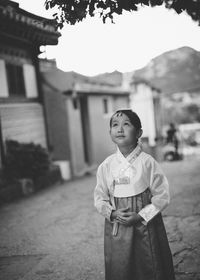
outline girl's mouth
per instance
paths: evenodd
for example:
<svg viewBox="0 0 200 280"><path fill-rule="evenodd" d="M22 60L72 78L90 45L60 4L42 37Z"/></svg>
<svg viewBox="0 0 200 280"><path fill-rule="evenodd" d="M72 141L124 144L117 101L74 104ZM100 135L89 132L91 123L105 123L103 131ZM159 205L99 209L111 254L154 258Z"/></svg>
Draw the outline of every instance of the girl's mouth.
<svg viewBox="0 0 200 280"><path fill-rule="evenodd" d="M126 136L122 135L118 135L117 138L124 138Z"/></svg>

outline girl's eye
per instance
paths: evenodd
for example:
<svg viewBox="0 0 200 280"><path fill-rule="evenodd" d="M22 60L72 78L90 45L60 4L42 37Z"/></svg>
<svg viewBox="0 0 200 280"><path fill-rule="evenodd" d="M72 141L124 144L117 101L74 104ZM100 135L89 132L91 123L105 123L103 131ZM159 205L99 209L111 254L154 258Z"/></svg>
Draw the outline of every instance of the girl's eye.
<svg viewBox="0 0 200 280"><path fill-rule="evenodd" d="M112 127L116 127L117 125L117 123L113 123L112 126Z"/></svg>
<svg viewBox="0 0 200 280"><path fill-rule="evenodd" d="M124 125L130 126L130 123L129 122L125 122Z"/></svg>

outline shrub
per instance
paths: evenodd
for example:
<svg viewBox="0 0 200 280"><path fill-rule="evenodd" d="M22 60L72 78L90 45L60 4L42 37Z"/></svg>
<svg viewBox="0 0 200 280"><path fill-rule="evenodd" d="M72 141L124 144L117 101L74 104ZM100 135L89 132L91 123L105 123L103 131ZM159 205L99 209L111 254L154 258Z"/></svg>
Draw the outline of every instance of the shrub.
<svg viewBox="0 0 200 280"><path fill-rule="evenodd" d="M20 143L16 141L12 140L6 140L6 153L5 157L4 174L8 181L9 180L28 178L32 179L34 182L48 171L50 167L50 161L48 153L42 146L32 143Z"/></svg>

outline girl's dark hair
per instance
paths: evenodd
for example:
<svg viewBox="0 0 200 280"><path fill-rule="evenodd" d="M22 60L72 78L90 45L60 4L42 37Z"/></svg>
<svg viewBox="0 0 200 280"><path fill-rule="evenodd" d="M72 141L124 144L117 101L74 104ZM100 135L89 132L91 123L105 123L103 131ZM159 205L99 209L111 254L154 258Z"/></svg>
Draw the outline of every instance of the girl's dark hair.
<svg viewBox="0 0 200 280"><path fill-rule="evenodd" d="M134 112L130 109L123 109L121 110L117 110L112 116L110 120L110 127L112 126L112 122L115 115L116 117L116 115L122 113L120 114L125 114L129 119L132 125L138 130L142 128L141 122L139 116Z"/></svg>

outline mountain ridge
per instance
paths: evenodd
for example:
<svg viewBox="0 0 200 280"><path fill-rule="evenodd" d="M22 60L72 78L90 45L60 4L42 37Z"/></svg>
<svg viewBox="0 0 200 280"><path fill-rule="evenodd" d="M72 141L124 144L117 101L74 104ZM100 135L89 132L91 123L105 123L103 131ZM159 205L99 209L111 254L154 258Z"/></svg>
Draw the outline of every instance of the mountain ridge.
<svg viewBox="0 0 200 280"><path fill-rule="evenodd" d="M181 92L190 91L193 89L200 88L200 53L192 48L184 46L180 48L166 52L154 58L144 67L133 72L133 79L140 78L146 79L152 83L156 87L160 89L163 93L168 94L172 94L177 92Z"/></svg>
<svg viewBox="0 0 200 280"><path fill-rule="evenodd" d="M170 95L174 93L187 92L187 91L192 92L196 89L200 91L200 52L199 52L192 48L187 46L184 46L179 48L165 52L162 54L154 58L144 67L128 73L129 81L131 76L133 80L145 80L149 82L152 86L161 90L163 94ZM125 78L126 74L118 71L114 71L109 73L104 73L91 77L90 80L94 80L97 82L104 83L112 85L122 85L123 81L123 75Z"/></svg>

